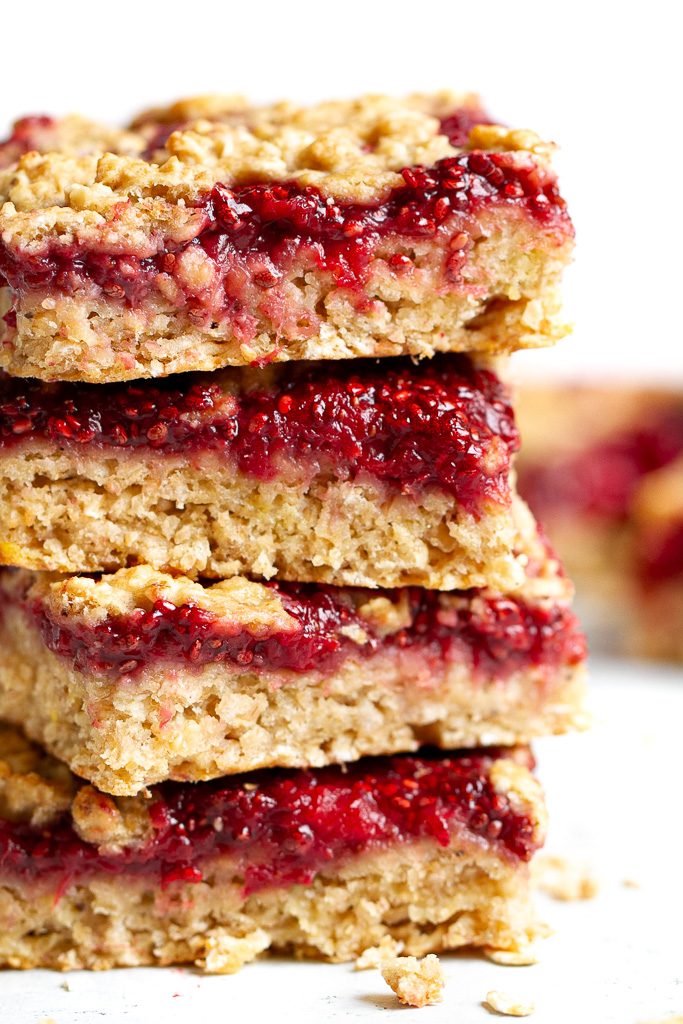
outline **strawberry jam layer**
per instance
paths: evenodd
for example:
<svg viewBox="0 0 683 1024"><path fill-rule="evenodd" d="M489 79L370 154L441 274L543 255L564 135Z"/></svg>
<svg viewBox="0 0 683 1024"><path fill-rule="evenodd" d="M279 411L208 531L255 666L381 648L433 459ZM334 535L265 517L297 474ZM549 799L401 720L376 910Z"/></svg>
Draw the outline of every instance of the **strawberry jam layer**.
<svg viewBox="0 0 683 1024"><path fill-rule="evenodd" d="M137 450L188 457L210 451L229 462L226 467L263 480L276 479L286 463L300 474L330 473L344 480L367 476L402 494L419 495L428 487L451 493L468 511L478 515L483 502L508 503L510 459L519 444L508 393L494 373L476 369L466 357L447 356L413 365L409 359L355 360L351 363L289 364L267 388L226 393L216 375L184 375L153 382L107 385L49 384L6 377L0 379L0 448L9 449L21 442L42 441L77 451Z"/></svg>
<svg viewBox="0 0 683 1024"><path fill-rule="evenodd" d="M154 662L171 661L198 667L209 664L224 664L239 670L274 672L281 670L330 673L348 656L369 658L381 651L417 651L436 672L449 662L465 662L478 676L501 679L529 668L552 669L584 660L586 645L575 617L565 605L538 606L515 597L485 596L472 592L461 601L446 600L437 592L417 588L381 592L397 606L408 605L408 624L398 632L381 636L357 610L366 602L377 597L377 591L349 590L322 585L274 583L267 586L277 591L296 625L291 631L251 632L238 622L227 621L193 604L177 606L166 600L158 600L148 609L138 609L126 616L112 616L92 627L51 613L39 601L27 609L36 621L47 649L71 661L78 670L97 676L132 676ZM366 636L365 642L358 642L359 628Z"/></svg>
<svg viewBox="0 0 683 1024"><path fill-rule="evenodd" d="M45 828L0 821L0 873L5 876L45 880L50 874L63 878L63 885L94 874L151 876L157 883L201 882L213 858L224 855L235 859L235 874L243 878L245 891L310 883L319 870L351 857L410 841L432 839L446 848L455 836L475 842L485 841L504 855L526 862L540 844L532 820L515 810L507 797L495 791L489 773L497 752L370 759L348 766L306 771L270 771L198 784L166 783L154 788L149 806L151 834L143 845L108 854L78 838L67 815Z"/></svg>
<svg viewBox="0 0 683 1024"><path fill-rule="evenodd" d="M570 457L527 468L520 473L519 490L540 519L551 521L554 515L588 515L603 519L622 521L627 517L637 485L644 476L670 463L683 452L683 408L668 412L651 423L590 447Z"/></svg>
<svg viewBox="0 0 683 1024"><path fill-rule="evenodd" d="M637 538L637 559L640 578L645 587L654 586L679 579L683 582L683 521L672 527L651 532Z"/></svg>
<svg viewBox="0 0 683 1024"><path fill-rule="evenodd" d="M553 174L529 158L520 160L515 153L472 150L441 160L431 167L415 166L402 169L403 184L373 204L346 203L327 198L318 189L291 181L216 185L191 208L196 211L190 239L172 243L160 230L156 253L112 252L91 242L47 242L41 250L14 249L0 242L0 276L18 293L39 289L71 295L96 286L109 298L136 307L157 291L160 275L172 278L177 289L176 305L189 308L199 322L209 315L240 321L245 338L257 329L247 321L255 301L249 287L266 294L293 270L295 276L318 271L328 275L331 285L362 294L375 257L388 261L388 267L399 274L411 266L414 243L430 242L443 248L443 287L472 289L462 275L473 240L481 234L476 221L483 211L500 210L531 218L551 245L563 244L573 231ZM189 248L206 255L221 280L222 292L218 297L213 286L195 292L183 273L176 273L176 263ZM277 302L265 298L255 304L275 318Z"/></svg>

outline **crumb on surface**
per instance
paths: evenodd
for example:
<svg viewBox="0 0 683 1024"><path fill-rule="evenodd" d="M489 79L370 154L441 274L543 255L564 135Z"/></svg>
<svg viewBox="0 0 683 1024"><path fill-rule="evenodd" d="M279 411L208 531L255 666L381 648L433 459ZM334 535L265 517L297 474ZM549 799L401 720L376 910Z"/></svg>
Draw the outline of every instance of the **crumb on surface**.
<svg viewBox="0 0 683 1024"><path fill-rule="evenodd" d="M420 960L415 957L396 957L381 964L382 976L402 1004L409 1006L420 1007L434 1004L441 999L445 981L439 959L435 954L430 954Z"/></svg>
<svg viewBox="0 0 683 1024"><path fill-rule="evenodd" d="M495 990L491 990L487 994L485 1002L486 1006L498 1014L506 1016L522 1017L531 1015L534 1011L535 1007L533 1003L529 1001L524 1001L517 996Z"/></svg>
<svg viewBox="0 0 683 1024"><path fill-rule="evenodd" d="M536 859L532 869L533 880L537 888L558 900L567 901L577 901L593 899L597 896L599 888L596 878L590 869L586 866L556 855L546 855Z"/></svg>
<svg viewBox="0 0 683 1024"><path fill-rule="evenodd" d="M636 880L632 878L625 878L622 882L622 886L627 889L636 890L641 888L640 883Z"/></svg>
<svg viewBox="0 0 683 1024"><path fill-rule="evenodd" d="M355 970L359 971L363 970L380 968L384 961L397 958L403 950L404 943L395 939L389 935L383 937L378 945L369 947L362 952L355 962Z"/></svg>
<svg viewBox="0 0 683 1024"><path fill-rule="evenodd" d="M488 947L484 949L484 955L493 962L500 965L511 966L526 966L538 963L537 951L535 945L530 943L527 945L521 946L515 949L497 949Z"/></svg>

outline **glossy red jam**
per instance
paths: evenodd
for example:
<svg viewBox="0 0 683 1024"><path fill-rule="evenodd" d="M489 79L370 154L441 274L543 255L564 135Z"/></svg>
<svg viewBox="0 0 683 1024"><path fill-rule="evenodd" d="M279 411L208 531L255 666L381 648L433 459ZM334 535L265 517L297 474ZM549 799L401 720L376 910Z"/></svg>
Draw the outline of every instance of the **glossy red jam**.
<svg viewBox="0 0 683 1024"><path fill-rule="evenodd" d="M645 587L658 585L680 578L683 583L683 521L674 526L649 532L637 538L637 558L640 578ZM677 628L672 622L672 629Z"/></svg>
<svg viewBox="0 0 683 1024"><path fill-rule="evenodd" d="M347 656L369 658L380 650L417 650L436 673L451 661L469 664L476 676L503 678L532 666L550 669L580 662L585 658L585 642L573 613L561 604L544 607L527 603L521 598L479 595L472 591L456 607L436 592L419 589L380 592L396 603L407 594L411 623L399 632L380 637L356 609L379 593L326 586L279 583L268 585L281 595L285 608L298 624L292 632L249 632L237 622L229 622L193 605L176 606L160 599L148 610L140 609L124 617L110 617L92 628L49 614L39 602L31 608L47 648L72 662L77 669L97 675L132 676L154 661L179 661L191 666L221 663L234 668L255 671L331 672ZM346 636L350 626L361 627L368 637L363 645Z"/></svg>
<svg viewBox="0 0 683 1024"><path fill-rule="evenodd" d="M669 411L647 424L590 447L568 458L548 461L544 464L526 468L520 472L519 489L538 517L550 524L555 515L588 515L606 519L622 520L627 517L635 490L642 477L668 464L683 452L683 409Z"/></svg>
<svg viewBox="0 0 683 1024"><path fill-rule="evenodd" d="M430 487L451 493L466 509L480 515L482 501L508 504L510 457L519 446L509 396L501 382L491 372L475 369L467 358L450 355L413 365L409 359L363 360L309 364L289 364L267 390L240 391L235 398L223 391L216 375L184 375L151 382L117 385L47 384L5 377L0 383L0 448L35 439L75 449L152 449L160 454L182 454L191 459L194 453L215 452L241 472L265 481L287 472L298 481L317 472L352 480L366 475L400 493L418 495Z"/></svg>
<svg viewBox="0 0 683 1024"><path fill-rule="evenodd" d="M197 204L196 233L190 241L170 245L160 231L157 254L140 256L133 251L114 253L95 246L50 244L37 251L16 250L0 243L0 273L14 290L48 289L71 295L94 283L111 299L138 306L155 290L159 274L171 275L183 294L180 305L190 304L190 311L199 323L219 314L241 322L240 330L246 338L254 335L257 327L249 321L255 306L277 319L279 303L266 296L294 267L296 277L308 272L324 272L335 286L362 293L375 257L385 258L381 248L388 238L409 242L440 239L444 248L444 287L472 287L461 275L472 240L479 232L473 220L485 208L516 210L534 220L557 245L571 235L571 225L554 176L531 159L521 161L516 153L472 151L444 159L431 167L413 166L401 171L405 184L390 191L382 201L367 205L330 201L313 186L305 187L293 181L217 185ZM222 276L223 295L191 293L184 279L173 274L178 254L189 247L199 247L209 256ZM409 252L393 254L388 261L395 272L403 272L412 262ZM246 287L261 293L258 302Z"/></svg>
<svg viewBox="0 0 683 1024"><path fill-rule="evenodd" d="M446 848L453 837L489 842L503 854L526 862L539 845L532 820L514 810L507 797L494 791L489 770L497 752L370 759L347 766L305 771L270 771L198 784L166 783L154 788L150 808L154 836L142 847L107 856L77 837L68 818L43 829L0 821L0 871L4 875L43 879L52 872L70 882L95 873L151 876L157 883L198 882L209 872L211 859L221 854L236 858L236 875L243 876L246 893L261 889L311 883L317 872L358 854L414 840L433 839Z"/></svg>

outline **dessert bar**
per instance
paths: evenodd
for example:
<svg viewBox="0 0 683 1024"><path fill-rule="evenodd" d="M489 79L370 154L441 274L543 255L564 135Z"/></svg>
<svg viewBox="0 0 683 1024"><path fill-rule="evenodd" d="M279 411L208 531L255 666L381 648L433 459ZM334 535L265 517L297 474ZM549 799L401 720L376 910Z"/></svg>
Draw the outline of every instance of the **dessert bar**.
<svg viewBox="0 0 683 1024"><path fill-rule="evenodd" d="M6 728L0 734L0 963L16 967L91 968L193 962L209 971L232 971L267 949L346 961L389 936L403 942L406 952L418 954L470 945L513 951L527 945L536 925L529 898L528 862L544 838L545 814L539 785L528 770L528 753L469 752L363 761L348 767L289 772L273 771L212 783L167 783L140 797L113 799L84 784Z"/></svg>
<svg viewBox="0 0 683 1024"><path fill-rule="evenodd" d="M401 100L378 96L308 107L243 108L216 121L199 120L167 136L166 125L146 157L118 153L28 152L0 173L0 279L5 285L0 361L11 374L52 380L115 381L271 361L433 353L440 350L500 352L552 342L558 335L556 286L573 248L573 230L549 160L550 149L533 133L489 124L470 125L475 109L442 95Z"/></svg>
<svg viewBox="0 0 683 1024"><path fill-rule="evenodd" d="M218 374L182 375L161 381L92 386L0 378L0 560L9 565L64 572L102 571L139 563L192 575L229 576L238 573L331 584L389 587L414 584L443 589L491 586L510 590L523 581L518 549L529 515L513 493L510 463L519 443L507 391L492 370L477 367L464 355L446 355L415 365L408 359L282 365L261 369L229 369Z"/></svg>
<svg viewBox="0 0 683 1024"><path fill-rule="evenodd" d="M583 720L585 642L569 605L571 589L552 556L538 545L527 552L527 578L522 589L510 597L493 591L437 592L418 589L375 591L295 584L260 584L238 577L206 586L139 567L106 576L61 578L9 569L0 574L0 716L18 724L79 774L107 792L129 795L164 779L197 780L269 766L302 766L351 761L365 755L410 751L427 742L446 747L513 744L580 726Z"/></svg>

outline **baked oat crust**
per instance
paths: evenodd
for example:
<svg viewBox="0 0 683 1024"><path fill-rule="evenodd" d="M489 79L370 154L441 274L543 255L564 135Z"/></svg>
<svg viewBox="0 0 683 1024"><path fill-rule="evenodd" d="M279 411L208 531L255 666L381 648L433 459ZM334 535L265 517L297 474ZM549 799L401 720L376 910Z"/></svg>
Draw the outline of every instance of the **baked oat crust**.
<svg viewBox="0 0 683 1024"><path fill-rule="evenodd" d="M439 94L399 100L376 95L306 107L284 104L255 108L218 98L181 103L165 113L155 112L144 128L148 143L155 116L165 123L180 115L182 124L147 158L125 155L136 146L135 131L107 144L120 152L84 152L65 137L64 151L26 153L0 175L0 235L8 264L81 251L145 261L162 251L173 253L174 271L162 270L145 302L133 306L118 300L117 291L82 282L73 293L33 285L6 290L5 305L13 309L0 353L1 364L14 375L66 380L115 381L274 359L334 359L402 354L428 356L437 351L501 352L551 343L565 331L558 319L557 281L572 249L571 227L539 224L508 205L482 211L437 239L385 240L373 261L361 304L311 263L296 264L267 296L252 284L242 293L239 323L219 312L222 281L216 265L200 246L189 246L206 218L199 205L217 182L235 187L242 182L293 182L298 188L315 188L324 200L350 204L378 204L404 182L401 169L434 164L463 152L443 134L440 121L452 103L474 106L473 98ZM533 167L539 181L551 181L550 148L533 133L482 124L472 127L465 149L506 155L512 166ZM459 286L444 280L443 268L465 225L473 242ZM394 273L392 258L410 263L411 273Z"/></svg>
<svg viewBox="0 0 683 1024"><path fill-rule="evenodd" d="M431 841L408 842L327 865L310 884L266 889L245 896L241 878L229 856L219 856L204 866L203 882L172 882L163 888L153 878L97 874L59 884L59 898L48 874L29 882L0 869L0 963L17 968L97 969L148 964L194 963L207 972L231 973L267 949L336 961L354 960L368 947L386 944L388 937L400 942L408 955L419 956L469 945L509 951L526 948L538 929L530 899L528 864L497 852L494 847L454 835L446 849ZM113 851L140 843L145 798L111 799L71 780L74 822L84 840ZM64 813L64 799L45 794L42 777L55 771L39 752L5 729L0 732L0 765L12 778L12 785L27 788L33 797L18 820L29 821L38 811L43 821ZM512 784L541 842L546 820L540 787L523 768L514 782L507 781L506 795L514 795ZM0 814L6 814L0 791Z"/></svg>

